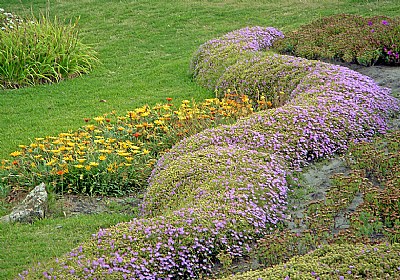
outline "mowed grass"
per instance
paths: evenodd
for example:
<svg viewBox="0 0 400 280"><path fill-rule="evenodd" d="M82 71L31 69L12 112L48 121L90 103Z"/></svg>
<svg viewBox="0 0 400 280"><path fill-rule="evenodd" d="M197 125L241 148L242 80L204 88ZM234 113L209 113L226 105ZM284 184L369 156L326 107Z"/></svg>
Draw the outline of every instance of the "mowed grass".
<svg viewBox="0 0 400 280"><path fill-rule="evenodd" d="M43 1L10 0L0 5L4 10L23 15L48 11L51 17L56 16L67 20L80 17L79 23L82 40L97 50L101 64L89 75L55 84L15 90L0 91L0 158L5 158L21 144L29 144L31 139L76 129L84 124L83 118L96 116L115 110L120 114L147 103L151 105L164 101L166 97L172 97L177 102L184 99L201 99L212 97L213 93L199 87L189 78L188 69L191 56L202 43L236 29L247 26L272 26L286 32L319 17L340 13L352 13L362 15L378 15L397 16L400 9L400 1L327 1L292 1L230 1L169 1L153 0L141 1L71 0ZM123 215L105 214L70 218L46 219L30 225L0 225L0 279L10 279L26 268L38 262L44 262L68 251L102 227L106 227L129 218Z"/></svg>

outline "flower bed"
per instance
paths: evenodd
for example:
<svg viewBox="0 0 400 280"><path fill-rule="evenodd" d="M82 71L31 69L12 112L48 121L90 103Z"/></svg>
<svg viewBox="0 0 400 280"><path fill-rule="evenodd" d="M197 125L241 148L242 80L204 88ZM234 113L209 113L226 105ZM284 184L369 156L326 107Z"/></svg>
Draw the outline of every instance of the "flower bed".
<svg viewBox="0 0 400 280"><path fill-rule="evenodd" d="M275 49L282 53L313 59L328 59L356 63L367 66L373 65L376 63L395 65L400 65L400 17L391 18L384 16L363 17L357 15L341 14L322 18L300 27L299 30L287 34L283 40L276 41L274 45Z"/></svg>
<svg viewBox="0 0 400 280"><path fill-rule="evenodd" d="M107 114L89 119L85 119L86 125L74 132L61 133L56 137L49 136L41 138L36 138L30 145L20 145L20 149L11 153L12 159L0 161L0 185L7 189L13 190L21 188L32 189L42 182L44 177L49 190L58 193L73 193L95 195L121 195L144 190L147 185L147 180L158 157L179 140L208 128L223 124L233 123L237 118L249 115L254 111L248 99L237 101L229 99L208 99L200 103L191 102L187 100L182 101L179 107L175 107L171 102L173 98L167 98L166 103L157 105L153 107L145 106L128 112L122 116L118 116L114 113Z"/></svg>
<svg viewBox="0 0 400 280"><path fill-rule="evenodd" d="M253 240L273 230L278 222L284 218L285 199L288 188L286 177L311 161L346 150L349 143L366 139L378 132L385 133L387 120L392 112L399 110L399 101L390 96L390 91L379 87L370 79L346 68L320 63L311 64L305 76L296 65L302 69L309 63L306 59L281 57L275 54L271 59L291 59L293 64L283 64L281 72L271 67L275 74L291 72L302 73L296 87L290 84L282 89L290 98L286 105L278 108L260 112L240 120L235 124L207 130L186 139L176 145L160 159L149 180L150 184L142 208L142 218L119 224L109 229L101 230L90 240L58 261L48 265L45 273L42 269L36 269L36 275L45 276L50 279L55 276L80 278L185 279L198 277L209 272L216 260L222 262L247 255ZM269 64L265 62L263 71L269 73ZM22 277L36 276L33 272Z"/></svg>

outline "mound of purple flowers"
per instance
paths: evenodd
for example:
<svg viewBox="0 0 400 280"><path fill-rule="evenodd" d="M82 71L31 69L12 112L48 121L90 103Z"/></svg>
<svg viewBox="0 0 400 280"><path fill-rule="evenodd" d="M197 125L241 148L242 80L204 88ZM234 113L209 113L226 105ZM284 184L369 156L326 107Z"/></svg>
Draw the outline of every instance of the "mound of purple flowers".
<svg viewBox="0 0 400 280"><path fill-rule="evenodd" d="M346 150L349 142L367 139L376 133L383 133L387 128L386 121L392 113L399 110L399 101L391 96L389 90L378 86L373 80L346 68L318 62L311 63L305 59L274 55L267 58L261 67L266 74L271 69L277 75L301 72L298 82L282 88L290 97L288 103L282 107L257 113L234 124L204 131L179 143L159 161L150 179L150 185L142 206L142 218L119 224L109 229L100 230L92 239L55 263L42 274L49 279L53 277L85 279L182 279L195 278L208 273L221 254L234 258L247 255L253 241L272 230L284 216L288 184L286 179L292 172L314 160ZM275 67L274 59L282 61L280 73ZM243 73L243 79L252 78ZM236 41L232 34L229 40ZM240 35L237 44L242 42Z"/></svg>
<svg viewBox="0 0 400 280"><path fill-rule="evenodd" d="M238 60L247 57L252 57L256 51L264 51L270 48L275 40L279 38L283 38L283 33L272 27L248 27L233 31L219 38L211 40L200 46L191 61L190 71L195 81L201 85L210 89L214 89L217 80L223 73L227 67L233 64Z"/></svg>

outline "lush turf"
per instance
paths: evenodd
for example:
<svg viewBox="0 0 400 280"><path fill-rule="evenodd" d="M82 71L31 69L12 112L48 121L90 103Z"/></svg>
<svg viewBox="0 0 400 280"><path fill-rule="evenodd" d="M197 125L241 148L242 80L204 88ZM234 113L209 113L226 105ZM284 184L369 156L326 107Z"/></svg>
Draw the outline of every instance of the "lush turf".
<svg viewBox="0 0 400 280"><path fill-rule="evenodd" d="M8 224L0 224L0 246L1 250L0 257L0 279L12 279L20 272L36 263L60 256L90 237L92 233L97 231L100 228L105 228L122 221L127 221L131 218L127 215L115 214L99 214L90 216L77 216L66 219L67 218L46 219L41 221L37 221L34 225Z"/></svg>
<svg viewBox="0 0 400 280"><path fill-rule="evenodd" d="M73 18L80 16L81 35L86 43L93 44L99 55L102 65L89 75L55 85L51 85L1 92L0 110L1 114L0 133L0 156L5 157L14 150L17 144L27 144L31 138L54 134L77 128L84 124L83 118L96 116L116 109L120 113L147 103L154 104L170 96L177 100L193 98L201 99L212 96L211 92L202 89L190 80L188 70L190 57L200 44L210 39L232 30L251 25L271 26L287 31L318 17L342 12L369 15L385 14L392 17L400 8L400 4L395 1L371 1L367 2L351 1L321 1L317 3L294 1L266 1L248 2L226 1L222 4L214 1L169 1L121 1L114 3L107 1L50 1L50 14L65 18ZM28 227L14 226L3 227L5 234L1 234L2 242L6 239L9 250L0 252L1 270L0 278L6 278L20 271L21 266L9 261L15 261L25 267L32 263L54 257L46 251L48 243L35 242L35 237L43 231L42 225L57 223L52 221L45 221ZM42 1L15 1L8 2L3 8L22 14L28 12L31 5L35 14L47 7ZM58 220L60 224L66 225L72 222L69 232L63 233L61 237L67 239L76 231L75 227L80 227L82 220ZM70 241L57 245L57 255L69 250L77 244ZM24 253L18 252L16 248L22 248L27 244L27 240L32 240L36 247L30 246ZM98 226L106 226L116 221L115 220L95 226L87 231L93 233ZM92 224L98 217L93 217L83 221L84 224ZM23 261L19 257L26 253L27 261Z"/></svg>

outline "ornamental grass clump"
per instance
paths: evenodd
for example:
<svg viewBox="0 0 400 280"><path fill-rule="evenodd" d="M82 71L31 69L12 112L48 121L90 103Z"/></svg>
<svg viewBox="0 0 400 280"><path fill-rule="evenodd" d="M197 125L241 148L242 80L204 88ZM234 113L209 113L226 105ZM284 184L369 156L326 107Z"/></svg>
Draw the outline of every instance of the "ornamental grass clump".
<svg viewBox="0 0 400 280"><path fill-rule="evenodd" d="M285 219L286 197L290 187L287 179L293 177L293 171L298 170L314 160L347 150L349 143L368 139L376 133L384 133L387 129L387 121L391 114L400 109L398 100L391 96L389 89L381 88L372 80L346 68L318 62L311 68L292 91L286 94L291 98L281 107L262 111L241 119L232 125L224 125L203 131L180 142L159 159L149 181L149 185L141 210L142 217L99 232L90 240L57 261L24 274L21 278L47 277L82 278L180 279L199 278L209 273L215 263L226 263L249 255L254 241L271 232ZM296 67L303 69L307 61L300 58L293 58L294 67L290 69L296 73ZM265 70L268 73L268 64L264 64Z"/></svg>
<svg viewBox="0 0 400 280"><path fill-rule="evenodd" d="M297 30L285 35L284 39L277 40L274 44L273 48L282 53L312 59L319 59L336 60L353 63L357 63L366 66L377 64L400 65L400 17L391 18L384 16L363 17L358 15L340 14L322 18L302 26Z"/></svg>
<svg viewBox="0 0 400 280"><path fill-rule="evenodd" d="M3 27L0 31L0 86L4 89L25 87L40 84L58 82L65 79L79 76L83 74L89 73L98 62L95 51L89 46L81 42L77 28L77 21L64 24L58 19L51 20L44 16L39 18L23 19L13 16L7 13L2 14L7 16L2 20Z"/></svg>
<svg viewBox="0 0 400 280"><path fill-rule="evenodd" d="M29 190L44 181L48 184L49 190L59 193L79 193L93 195L121 195L144 190L147 185L147 179L157 158L179 140L208 128L223 124L233 123L236 119L251 114L253 110L248 98L244 96L238 97L233 98L217 99L207 99L201 103L185 100L178 106L171 104L172 98L167 98L167 102L153 107L145 106L128 112L122 116L118 116L114 113L107 114L89 119L85 119L86 125L74 132L62 133L55 137L51 136L39 138L27 145L20 145L20 149L10 154L12 158L0 161L0 185L11 191L22 189Z"/></svg>
<svg viewBox="0 0 400 280"><path fill-rule="evenodd" d="M227 277L220 279L227 280L267 279L275 280L290 279L307 279L311 280L320 279L330 279L334 280L341 279L398 279L400 272L400 253L400 244L396 244L364 245L365 244L352 245L348 244L326 245L306 255L292 258L290 261L267 269L248 272Z"/></svg>
<svg viewBox="0 0 400 280"><path fill-rule="evenodd" d="M248 27L233 31L219 38L211 40L200 46L200 47L193 56L190 67L190 73L195 81L202 86L214 90L216 82L223 73L227 67L242 59L251 58L254 52L269 50L274 40L283 37L283 33L273 27Z"/></svg>

